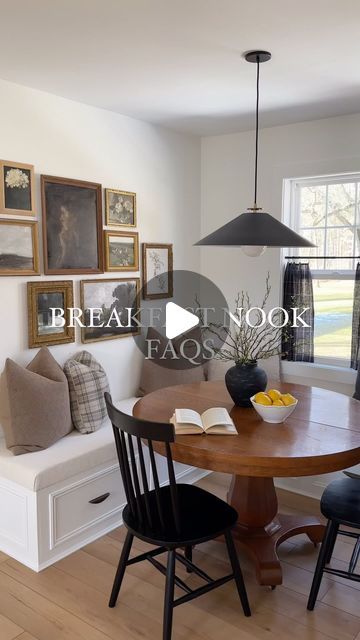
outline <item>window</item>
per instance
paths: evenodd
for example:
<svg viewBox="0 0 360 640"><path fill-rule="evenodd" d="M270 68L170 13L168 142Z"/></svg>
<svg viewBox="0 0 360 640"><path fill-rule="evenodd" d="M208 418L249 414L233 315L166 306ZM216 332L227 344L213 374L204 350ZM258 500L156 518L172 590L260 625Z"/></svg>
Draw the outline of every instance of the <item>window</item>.
<svg viewBox="0 0 360 640"><path fill-rule="evenodd" d="M352 256L360 255L360 174L347 175L308 179L290 180L287 185L290 205L290 225L299 233L314 243L317 248L292 249L289 255L300 256L313 256L309 261L313 277L314 304L315 310L314 343L315 362L332 364L350 367L351 334L354 282L354 273L358 260Z"/></svg>

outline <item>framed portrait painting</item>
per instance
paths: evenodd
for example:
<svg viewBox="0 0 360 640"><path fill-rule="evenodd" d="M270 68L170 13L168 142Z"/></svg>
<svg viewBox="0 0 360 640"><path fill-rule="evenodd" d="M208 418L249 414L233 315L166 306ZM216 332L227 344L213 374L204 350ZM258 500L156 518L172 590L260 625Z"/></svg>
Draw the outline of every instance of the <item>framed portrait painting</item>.
<svg viewBox="0 0 360 640"><path fill-rule="evenodd" d="M34 181L34 169L33 165L15 162L0 160L0 214L23 215L35 215Z"/></svg>
<svg viewBox="0 0 360 640"><path fill-rule="evenodd" d="M138 246L138 232L104 231L105 255L105 267L106 271L137 271L139 268L139 260L138 255L139 251Z"/></svg>
<svg viewBox="0 0 360 640"><path fill-rule="evenodd" d="M173 297L173 244L159 244L143 243L142 248L143 278L143 299L160 299Z"/></svg>
<svg viewBox="0 0 360 640"><path fill-rule="evenodd" d="M29 275L39 275L38 234L38 225L36 222L11 220L0 220L0 276Z"/></svg>
<svg viewBox="0 0 360 640"><path fill-rule="evenodd" d="M73 307L73 281L41 281L39 282L27 282L27 289L28 313L28 344L29 348L54 345L74 342L74 328L69 326L69 308ZM64 310L63 317L57 312L53 323L53 308ZM65 322L64 326L62 326L63 319Z"/></svg>
<svg viewBox="0 0 360 640"><path fill-rule="evenodd" d="M44 268L45 274L80 274L103 273L101 184L43 175L41 181L43 224Z"/></svg>
<svg viewBox="0 0 360 640"><path fill-rule="evenodd" d="M105 189L105 215L106 225L111 226L128 226L135 227L137 223L136 220L136 193L112 189Z"/></svg>
<svg viewBox="0 0 360 640"><path fill-rule="evenodd" d="M105 279L83 280L80 284L81 308L83 312L82 322L86 325L82 330L82 343L120 338L139 334L139 298L140 278L122 279ZM90 314L93 314L92 322Z"/></svg>

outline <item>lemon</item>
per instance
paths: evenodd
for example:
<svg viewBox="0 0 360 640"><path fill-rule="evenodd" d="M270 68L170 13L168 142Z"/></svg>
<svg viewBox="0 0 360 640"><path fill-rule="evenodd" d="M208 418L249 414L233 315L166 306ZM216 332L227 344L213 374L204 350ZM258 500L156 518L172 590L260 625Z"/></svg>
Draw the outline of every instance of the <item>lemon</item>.
<svg viewBox="0 0 360 640"><path fill-rule="evenodd" d="M276 389L269 389L271 390L267 391L267 395L274 401L281 398L282 395L281 392Z"/></svg>
<svg viewBox="0 0 360 640"><path fill-rule="evenodd" d="M281 395L281 399L284 405L287 406L294 404L296 401L296 399L289 393Z"/></svg>
<svg viewBox="0 0 360 640"><path fill-rule="evenodd" d="M273 400L273 406L284 406L284 405L283 401L279 398L277 398Z"/></svg>
<svg viewBox="0 0 360 640"><path fill-rule="evenodd" d="M270 397L265 393L264 392L260 392L256 394L254 399L256 403L263 405L272 405L272 401Z"/></svg>

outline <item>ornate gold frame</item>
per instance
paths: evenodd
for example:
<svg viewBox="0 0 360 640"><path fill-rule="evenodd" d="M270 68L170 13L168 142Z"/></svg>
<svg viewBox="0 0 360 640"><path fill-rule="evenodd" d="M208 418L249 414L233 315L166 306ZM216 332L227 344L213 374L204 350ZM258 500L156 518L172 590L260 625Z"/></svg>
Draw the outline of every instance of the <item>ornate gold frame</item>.
<svg viewBox="0 0 360 640"><path fill-rule="evenodd" d="M6 225L27 226L31 227L32 244L33 256L33 269L4 269L0 267L0 276L13 276L36 275L40 275L39 263L38 240L38 223L34 221L10 220L0 219L0 225Z"/></svg>
<svg viewBox="0 0 360 640"><path fill-rule="evenodd" d="M68 309L73 306L73 281L42 281L40 282L27 282L27 289L28 313L28 344L29 348L54 345L75 342L75 337L74 327L69 327L69 313ZM61 292L64 296L65 317L66 323L62 333L49 334L42 336L38 334L38 297L39 293L50 293L52 292Z"/></svg>
<svg viewBox="0 0 360 640"><path fill-rule="evenodd" d="M137 212L136 193L127 191L114 189L110 189L106 188L105 191L105 224L108 226L133 227L134 229L137 225ZM129 196L133 196L134 206L134 224L127 224L112 222L110 220L109 204L110 206L108 194L110 193L115 193L119 195Z"/></svg>
<svg viewBox="0 0 360 640"><path fill-rule="evenodd" d="M80 280L80 301L81 309L84 313L85 309L84 300L84 289L87 284L106 282L124 282L135 281L136 285L136 301L139 302L140 296L139 297L140 289L140 277L130 277L128 278L104 278L84 280ZM140 333L141 329L139 326L135 331L130 331L123 333L119 335L103 336L104 337L86 339L85 336L86 327L81 328L81 342L84 344L94 342L124 338L137 335ZM140 320L140 315L138 317Z"/></svg>
<svg viewBox="0 0 360 640"><path fill-rule="evenodd" d="M0 214L10 215L33 216L35 215L35 192L34 165L27 164L23 163L0 160L0 169L1 173L0 186ZM30 171L30 188L31 206L31 210L5 208L4 170L5 165L18 169L25 169Z"/></svg>
<svg viewBox="0 0 360 640"><path fill-rule="evenodd" d="M105 230L104 233L105 259L105 271L110 272L131 272L139 270L139 243L138 232L113 231L109 230ZM125 237L130 237L134 239L134 265L128 266L117 266L115 267L110 265L110 261L109 240L110 236Z"/></svg>

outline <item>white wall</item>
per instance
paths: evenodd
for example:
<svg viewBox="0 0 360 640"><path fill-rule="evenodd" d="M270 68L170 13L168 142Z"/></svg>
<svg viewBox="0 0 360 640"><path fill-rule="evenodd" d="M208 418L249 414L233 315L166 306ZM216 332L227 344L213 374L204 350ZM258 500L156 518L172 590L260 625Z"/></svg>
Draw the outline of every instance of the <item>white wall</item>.
<svg viewBox="0 0 360 640"><path fill-rule="evenodd" d="M265 210L281 220L283 180L288 178L356 171L360 171L360 115L353 115L260 130L259 191L258 203ZM252 206L253 191L254 132L202 138L201 232L204 236ZM216 282L225 294L230 305L234 306L235 293L243 287L249 291L254 305L262 301L266 274L270 270L272 287L270 306L276 306L280 300L280 249L268 249L260 258L249 258L238 248L224 248L210 247L201 249L201 263L203 273ZM333 388L349 394L353 392L355 374L337 369L332 373L320 367L313 367L310 377L308 368L299 366L295 363L285 363L287 380Z"/></svg>
<svg viewBox="0 0 360 640"><path fill-rule="evenodd" d="M198 138L174 133L169 130L51 95L6 82L0 80L0 155L2 159L35 164L37 218L41 220L40 193L40 173L99 182L104 187L124 189L137 192L139 241L174 243L174 267L199 270L199 250L192 246L200 235L200 142ZM35 355L36 350L27 350L27 323L26 282L37 277L2 277L0 281L0 370L8 356L25 365ZM114 398L132 396L137 388L141 358L132 337L84 345L87 350L92 351L106 369ZM76 344L49 347L61 365L68 356L81 349L80 333L77 329ZM79 280L94 277L90 276L46 276L47 279L74 279L75 306L79 306ZM97 276L101 278L114 277L114 272ZM136 273L119 273L119 277L139 275Z"/></svg>
<svg viewBox="0 0 360 640"><path fill-rule="evenodd" d="M277 218L281 220L283 180L295 177L322 175L360 170L360 114L266 129L260 131L259 193L258 204ZM203 237L243 211L253 203L253 176L254 136L253 132L203 138L202 145L201 233ZM233 307L235 293L242 288L249 290L253 304L262 301L266 273L271 271L272 293L269 306L277 306L281 299L280 284L281 264L280 249L269 249L260 258L249 258L239 249L210 247L201 249L201 264L203 273L217 283ZM335 367L328 368L300 363L283 363L284 378L288 381L323 387L351 395L354 390L355 372ZM277 480L278 486L316 497L320 497L324 488L336 474L326 476Z"/></svg>

